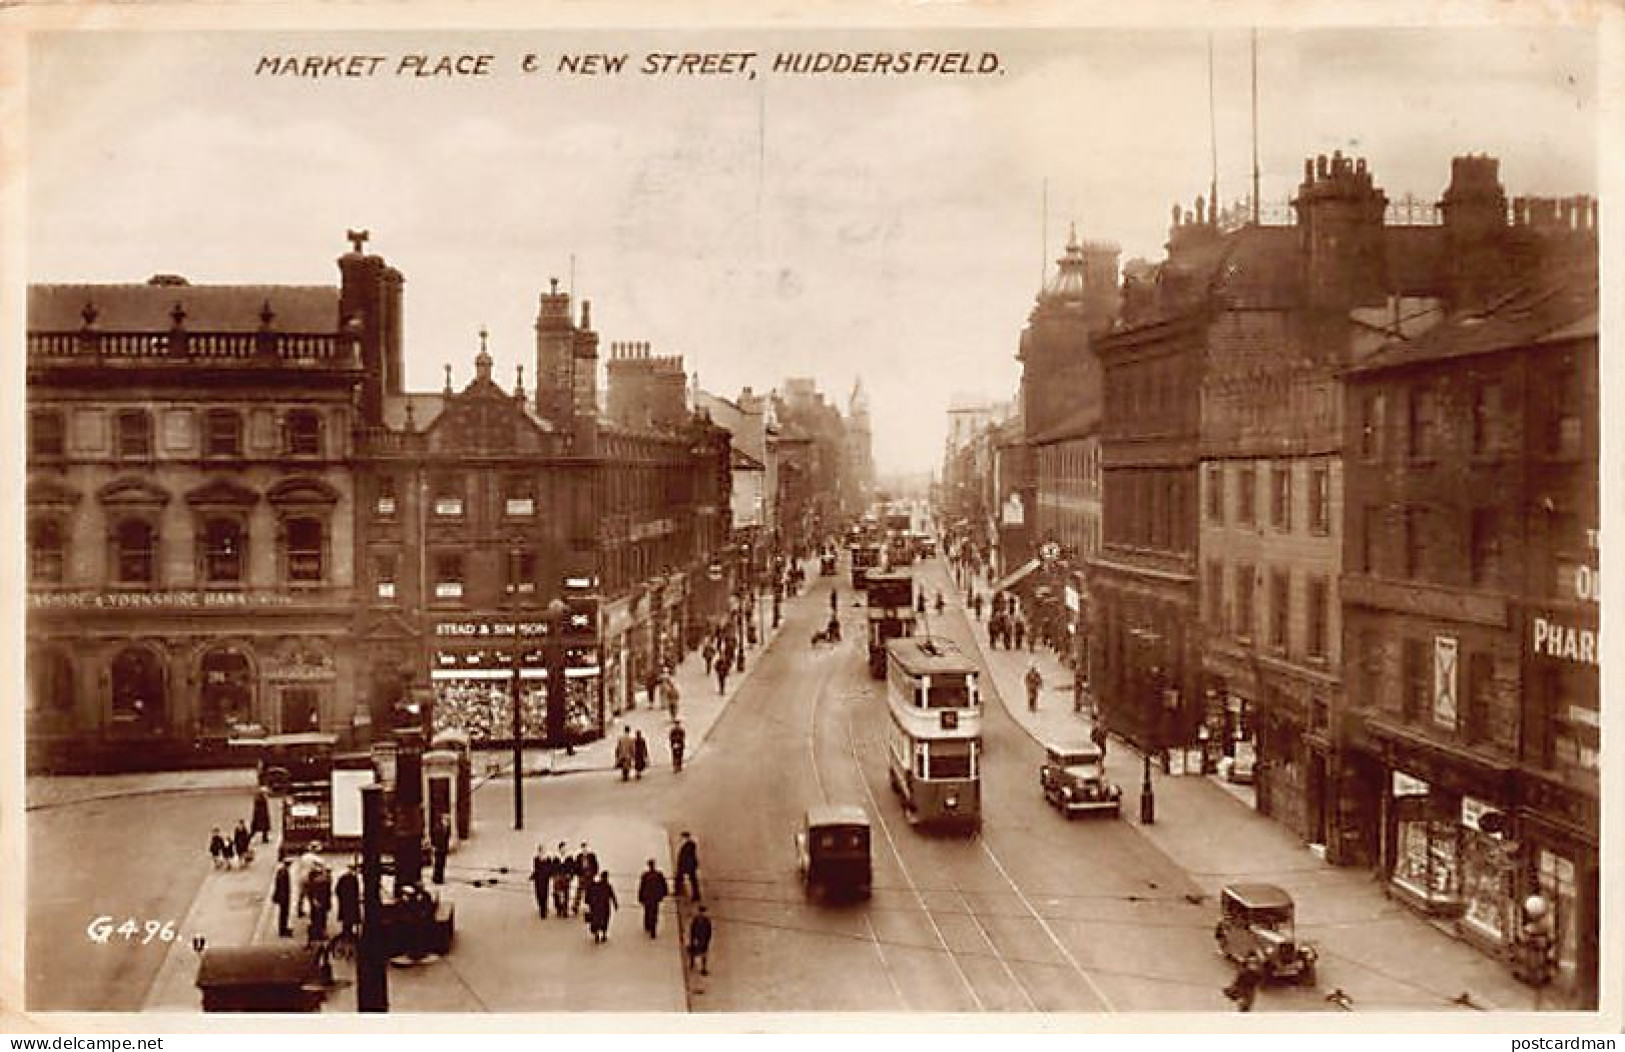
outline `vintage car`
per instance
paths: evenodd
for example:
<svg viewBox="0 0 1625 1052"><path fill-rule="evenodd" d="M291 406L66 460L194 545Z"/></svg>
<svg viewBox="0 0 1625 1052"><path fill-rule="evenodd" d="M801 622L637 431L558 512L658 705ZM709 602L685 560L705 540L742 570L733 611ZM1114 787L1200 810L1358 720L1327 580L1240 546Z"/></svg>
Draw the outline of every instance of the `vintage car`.
<svg viewBox="0 0 1625 1052"><path fill-rule="evenodd" d="M1104 756L1100 748L1090 741L1072 743L1053 743L1046 746L1046 756L1040 771L1040 783L1046 801L1060 809L1069 819L1079 812L1109 811L1117 815L1121 808L1121 788L1106 778L1104 770Z"/></svg>
<svg viewBox="0 0 1625 1052"><path fill-rule="evenodd" d="M1224 886L1220 895L1220 919L1215 930L1219 952L1228 959L1266 979L1293 979L1303 985L1313 985L1318 954L1314 947L1296 940L1294 928L1295 905L1289 893L1274 885L1259 883L1238 883Z"/></svg>
<svg viewBox="0 0 1625 1052"><path fill-rule="evenodd" d="M830 553L825 553L820 558L820 576L834 576L837 572L837 560L835 555Z"/></svg>
<svg viewBox="0 0 1625 1052"><path fill-rule="evenodd" d="M863 808L853 805L824 805L809 809L795 838L798 866L809 897L853 895L860 898L869 898L872 882L870 847L870 822Z"/></svg>

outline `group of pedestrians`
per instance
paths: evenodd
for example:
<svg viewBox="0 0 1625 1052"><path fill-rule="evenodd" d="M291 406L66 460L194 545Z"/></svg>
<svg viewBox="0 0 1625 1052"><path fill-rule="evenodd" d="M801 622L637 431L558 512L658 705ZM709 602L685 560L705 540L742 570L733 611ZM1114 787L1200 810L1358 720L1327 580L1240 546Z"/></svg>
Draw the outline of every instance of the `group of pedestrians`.
<svg viewBox="0 0 1625 1052"><path fill-rule="evenodd" d="M619 770L622 782L628 781L634 771L637 779L641 779L649 764L649 747L641 729L634 731L631 727L623 726L622 733L615 746L614 753L615 767Z"/></svg>
<svg viewBox="0 0 1625 1052"><path fill-rule="evenodd" d="M361 920L361 888L358 867L354 862L335 878L320 854L322 844L313 844L297 860L285 859L280 862L273 881L272 900L277 909L279 938L294 937L290 914L291 909L301 918L309 915L307 942L315 945L328 939L328 923L336 904L338 921L342 935L354 936Z"/></svg>
<svg viewBox="0 0 1625 1052"><path fill-rule="evenodd" d="M265 788L259 788L256 793L249 821L239 820L230 834L224 834L220 827L213 827L209 842L209 851L214 869L246 868L253 860L253 841L256 836L264 843L269 843L271 820L269 796Z"/></svg>
<svg viewBox="0 0 1625 1052"><path fill-rule="evenodd" d="M611 918L620 905L607 871L601 868L597 855L584 840L578 851L572 854L562 840L553 852L539 844L533 862L531 881L539 917L548 918L550 905L556 917L583 916L595 945L607 941ZM637 899L643 910L643 928L651 939L657 938L660 906L674 892L653 858L639 880ZM699 866L697 846L690 833L684 831L677 855L675 894L682 895L686 890L696 904L699 899ZM697 959L691 954L691 966L695 959L704 967L710 940L710 920L705 921ZM691 923L689 950L695 949L694 936Z"/></svg>

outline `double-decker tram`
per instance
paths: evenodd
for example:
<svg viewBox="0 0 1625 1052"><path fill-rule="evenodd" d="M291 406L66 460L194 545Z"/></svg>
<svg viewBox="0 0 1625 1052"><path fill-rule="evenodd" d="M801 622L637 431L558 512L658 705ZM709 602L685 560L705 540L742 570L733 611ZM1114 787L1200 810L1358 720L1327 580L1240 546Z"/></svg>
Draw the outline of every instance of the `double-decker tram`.
<svg viewBox="0 0 1625 1052"><path fill-rule="evenodd" d="M889 712L887 745L890 781L911 824L977 827L980 821L981 709L978 668L950 641L933 637L908 637L887 642L887 693Z"/></svg>
<svg viewBox="0 0 1625 1052"><path fill-rule="evenodd" d="M905 572L879 572L871 570L867 576L868 644L869 669L872 679L885 679L887 664L887 643L894 638L913 636L916 624L913 582L911 575Z"/></svg>

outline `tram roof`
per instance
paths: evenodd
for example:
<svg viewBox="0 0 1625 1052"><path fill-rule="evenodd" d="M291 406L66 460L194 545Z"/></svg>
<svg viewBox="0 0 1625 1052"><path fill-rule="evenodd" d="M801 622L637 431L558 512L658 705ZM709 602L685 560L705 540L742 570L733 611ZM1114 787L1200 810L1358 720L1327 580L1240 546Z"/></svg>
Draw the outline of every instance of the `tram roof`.
<svg viewBox="0 0 1625 1052"><path fill-rule="evenodd" d="M906 672L917 675L948 673L967 673L976 671L975 663L966 658L954 642L936 637L908 637L889 641L887 645L889 653L898 660Z"/></svg>

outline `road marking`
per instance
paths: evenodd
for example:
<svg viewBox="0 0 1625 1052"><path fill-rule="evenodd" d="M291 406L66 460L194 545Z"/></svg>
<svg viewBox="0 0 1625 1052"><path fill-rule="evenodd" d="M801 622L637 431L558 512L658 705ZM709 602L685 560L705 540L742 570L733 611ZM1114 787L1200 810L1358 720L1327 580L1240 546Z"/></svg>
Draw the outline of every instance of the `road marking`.
<svg viewBox="0 0 1625 1052"><path fill-rule="evenodd" d="M858 767L859 780L870 803L874 817L898 863L899 868L920 909L924 913L944 951L969 994L978 1011L988 1011L955 954L949 946L941 929L909 871L866 777L863 773L861 760L858 756L856 742L852 735L850 722L847 723L846 732L853 758Z"/></svg>

